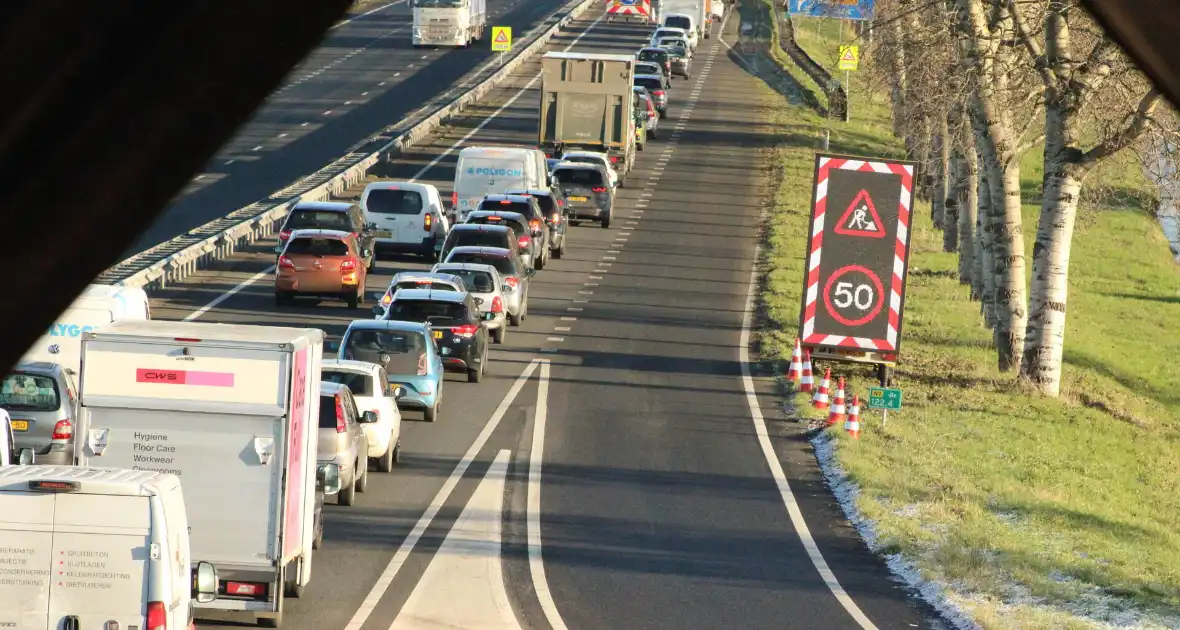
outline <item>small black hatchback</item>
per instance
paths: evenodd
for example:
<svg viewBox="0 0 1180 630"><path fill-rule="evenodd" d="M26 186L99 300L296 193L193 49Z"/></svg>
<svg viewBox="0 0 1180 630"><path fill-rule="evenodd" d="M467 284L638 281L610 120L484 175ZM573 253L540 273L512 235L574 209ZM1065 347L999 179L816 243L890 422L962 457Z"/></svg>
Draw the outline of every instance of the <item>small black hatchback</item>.
<svg viewBox="0 0 1180 630"><path fill-rule="evenodd" d="M479 383L482 379L489 349L489 331L483 322L478 308L470 294L426 289L400 289L395 293L383 319L389 321L426 322L430 327L432 336L439 350L444 369L451 372L466 372L469 383Z"/></svg>

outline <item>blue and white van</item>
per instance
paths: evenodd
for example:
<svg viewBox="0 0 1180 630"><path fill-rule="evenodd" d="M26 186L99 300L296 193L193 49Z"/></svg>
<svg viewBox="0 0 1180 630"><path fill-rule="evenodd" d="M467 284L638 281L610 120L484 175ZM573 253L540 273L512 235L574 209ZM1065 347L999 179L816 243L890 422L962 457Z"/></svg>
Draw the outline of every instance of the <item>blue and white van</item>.
<svg viewBox="0 0 1180 630"><path fill-rule="evenodd" d="M147 295L144 289L111 285L88 285L71 306L57 317L46 332L28 350L21 361L56 363L76 374L81 371L81 340L83 334L116 321L150 319L150 308Z"/></svg>

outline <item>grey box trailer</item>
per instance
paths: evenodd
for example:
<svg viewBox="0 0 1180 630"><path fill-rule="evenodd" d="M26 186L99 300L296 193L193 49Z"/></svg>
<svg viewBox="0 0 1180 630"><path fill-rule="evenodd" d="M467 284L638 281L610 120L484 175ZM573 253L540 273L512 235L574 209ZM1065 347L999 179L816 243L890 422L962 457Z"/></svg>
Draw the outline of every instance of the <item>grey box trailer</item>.
<svg viewBox="0 0 1180 630"><path fill-rule="evenodd" d="M633 84L635 73L635 57L628 55L557 52L547 52L542 59L542 81L539 112L539 147L552 157L560 157L564 151L577 149L603 152L609 155L622 179L626 177L634 164L636 149L636 134L633 104Z"/></svg>

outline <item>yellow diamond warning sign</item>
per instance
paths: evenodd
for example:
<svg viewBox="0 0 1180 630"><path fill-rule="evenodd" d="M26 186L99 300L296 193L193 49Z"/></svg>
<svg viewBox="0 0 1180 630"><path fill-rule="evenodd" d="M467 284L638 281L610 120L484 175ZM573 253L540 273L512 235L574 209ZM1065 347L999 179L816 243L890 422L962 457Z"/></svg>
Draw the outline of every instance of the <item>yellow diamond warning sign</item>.
<svg viewBox="0 0 1180 630"><path fill-rule="evenodd" d="M855 45L840 45L840 56L838 64L839 70L850 71L857 71L859 60L859 47Z"/></svg>
<svg viewBox="0 0 1180 630"><path fill-rule="evenodd" d="M506 52L511 50L512 44L512 31L511 27L501 26L494 26L492 29L492 51L499 52Z"/></svg>

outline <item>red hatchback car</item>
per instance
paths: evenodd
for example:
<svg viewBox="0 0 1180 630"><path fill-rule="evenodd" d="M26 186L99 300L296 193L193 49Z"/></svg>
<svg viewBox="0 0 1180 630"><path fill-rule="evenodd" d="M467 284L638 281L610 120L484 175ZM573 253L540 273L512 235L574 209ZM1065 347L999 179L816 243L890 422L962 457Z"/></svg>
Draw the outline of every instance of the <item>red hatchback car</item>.
<svg viewBox="0 0 1180 630"><path fill-rule="evenodd" d="M294 297L303 296L340 299L346 301L350 308L357 308L364 300L367 272L364 261L371 253L361 248L354 234L335 230L296 230L291 235L279 257L275 279L275 299L277 304L290 304Z"/></svg>

